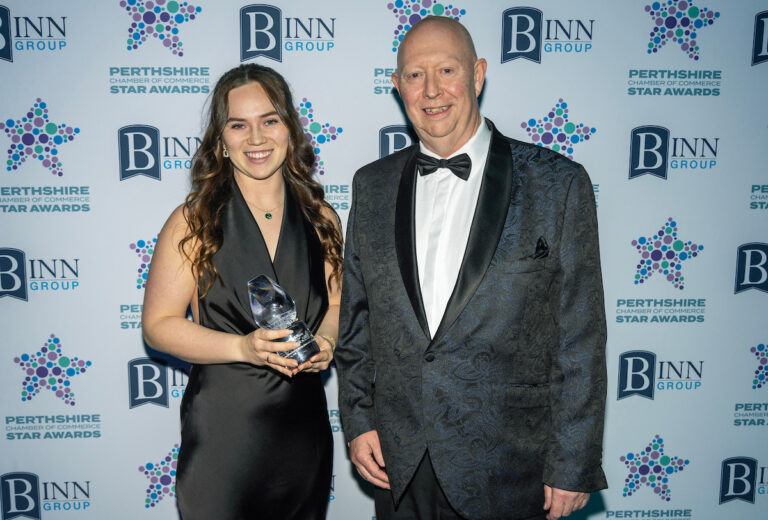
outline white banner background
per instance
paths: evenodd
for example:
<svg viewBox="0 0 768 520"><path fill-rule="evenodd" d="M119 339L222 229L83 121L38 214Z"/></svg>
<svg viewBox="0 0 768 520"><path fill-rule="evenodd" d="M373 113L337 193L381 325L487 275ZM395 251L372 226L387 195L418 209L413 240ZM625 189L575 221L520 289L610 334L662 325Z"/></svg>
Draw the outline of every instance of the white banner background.
<svg viewBox="0 0 768 520"><path fill-rule="evenodd" d="M504 11L521 5L499 1L456 2L455 6L489 67L480 109L508 136L530 141L522 122L545 116L561 98L567 103L569 120L597 130L573 148L572 157L586 167L596 188L609 331L608 358L609 387L603 462L610 488L595 495L579 518L692 518L703 520L768 517L767 387L752 388L761 355L749 350L767 344L765 274L768 236L768 170L765 159L767 63L752 64L752 53L768 55L764 2L711 0L693 6L720 13L698 34L699 60L693 60L674 42L647 53L653 20L645 8L651 1L526 2L542 11L541 60L501 61ZM168 397L168 405L129 406L129 361L150 356L138 329L143 292L135 283L141 260L129 245L151 240L188 191L188 160L201 133L206 92L151 93L151 85L212 87L221 74L240 62L241 2L198 0L195 18L177 25L184 56L176 56L154 36L128 51L129 9L145 2L3 1L8 15L0 20L0 49L2 81L0 122L21 120L39 97L47 106L50 122L79 128L73 140L57 147L63 176L55 176L35 158L16 164L10 132L0 133L8 161L0 172L0 397L5 431L0 443L2 516L53 519L177 519L174 499L168 492L147 498L148 479L138 467L161 462L179 441L178 409L184 377L168 372L168 385L144 367L145 396ZM286 75L298 105L305 97L312 105L314 121L338 128L335 140L318 145L325 173L319 177L345 223L354 171L379 156L379 131L406 122L388 78L396 63L391 41L398 22L387 0L321 2L273 1L282 11L282 61L252 58ZM639 286L634 284L638 254L630 241L652 235L670 218L677 222L681 240L705 246L698 256L683 262L684 290L676 289L657 272ZM46 388L27 401L22 399L24 373L15 358L40 351L52 334L59 338L63 355L91 362L84 373L70 376L76 404L72 406ZM335 370L325 383L335 442L335 475L328 519L369 519L374 516L370 492L354 477L338 419ZM644 485L624 497L628 470L619 457L642 451L657 434L663 439L664 454L686 460L684 471L670 475L668 502ZM666 127L676 148L666 179L645 175L630 179L630 131L645 125ZM118 129L143 124L159 130L161 179L138 175L121 180ZM628 93L647 71L719 71L718 95L676 95ZM654 396L631 395L619 401L620 354L639 350L656 354ZM134 74L130 67L206 67L198 77L185 70L163 76ZM754 243L747 280L737 280L738 247ZM703 316L703 321L662 323L650 321L657 316ZM732 457L755 459L755 470L722 465ZM680 167L680 158L693 159L681 139L696 147L696 169ZM45 188L78 187L79 194L45 195ZM646 371L628 383L637 390L651 373ZM662 299L695 300L694 305L656 303ZM638 304L653 305L649 314L636 314ZM47 210L32 212L34 204L48 204ZM312 31L304 35L296 20Z"/></svg>

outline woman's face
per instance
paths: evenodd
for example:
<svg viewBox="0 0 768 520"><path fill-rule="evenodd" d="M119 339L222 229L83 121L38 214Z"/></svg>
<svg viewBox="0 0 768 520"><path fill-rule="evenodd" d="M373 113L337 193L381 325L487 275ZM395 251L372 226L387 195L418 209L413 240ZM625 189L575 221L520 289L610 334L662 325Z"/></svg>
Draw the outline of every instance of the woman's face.
<svg viewBox="0 0 768 520"><path fill-rule="evenodd" d="M289 130L280 118L261 85L257 81L232 89L228 94L229 113L222 135L222 139L228 150L236 175L242 175L255 180L264 180L280 172L285 161L289 142Z"/></svg>

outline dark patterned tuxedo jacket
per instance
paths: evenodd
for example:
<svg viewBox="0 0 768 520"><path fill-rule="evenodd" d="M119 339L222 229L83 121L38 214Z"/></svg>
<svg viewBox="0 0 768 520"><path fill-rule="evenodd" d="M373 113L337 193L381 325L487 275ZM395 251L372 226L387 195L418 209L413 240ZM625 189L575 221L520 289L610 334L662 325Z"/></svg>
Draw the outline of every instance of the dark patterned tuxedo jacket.
<svg viewBox="0 0 768 520"><path fill-rule="evenodd" d="M477 206L458 279L436 334L430 338L420 293L415 248L414 210L416 145L363 167L354 176L353 201L347 226L339 347L335 352L339 375L339 403L346 440L377 429L394 497L398 502L427 448L437 476L452 506L467 519L521 518L542 512L544 483L560 489L590 492L606 487L601 460L606 379L604 354L606 335L595 204L591 182L583 167L552 151L504 137L489 123L493 134Z"/></svg>

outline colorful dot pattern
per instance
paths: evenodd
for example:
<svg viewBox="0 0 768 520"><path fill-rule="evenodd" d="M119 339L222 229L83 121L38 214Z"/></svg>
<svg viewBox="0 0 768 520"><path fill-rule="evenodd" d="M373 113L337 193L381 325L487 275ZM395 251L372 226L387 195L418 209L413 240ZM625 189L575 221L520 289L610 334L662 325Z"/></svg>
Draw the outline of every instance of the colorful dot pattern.
<svg viewBox="0 0 768 520"><path fill-rule="evenodd" d="M7 152L6 171L16 170L29 158L36 159L55 176L63 176L62 164L59 158L58 146L72 140L81 130L64 124L58 125L49 121L48 105L38 97L34 104L23 118L15 120L8 119L0 123L0 127L11 140L11 144Z"/></svg>
<svg viewBox="0 0 768 520"><path fill-rule="evenodd" d="M561 97L552 109L542 118L537 120L533 118L521 123L521 127L526 130L531 141L539 146L547 148L573 159L573 147L582 142L589 140L591 136L595 134L596 128L587 126L582 123L576 124L569 120L568 105Z"/></svg>
<svg viewBox="0 0 768 520"><path fill-rule="evenodd" d="M137 255L141 262L137 270L136 288L140 290L145 288L150 263L157 240L157 236L149 240L139 240L136 242L129 245L130 249Z"/></svg>
<svg viewBox="0 0 768 520"><path fill-rule="evenodd" d="M711 25L721 16L719 12L694 6L693 2L685 0L669 0L665 2L655 2L645 6L645 11L649 13L654 23L654 27L650 34L647 52L649 54L655 53L668 43L680 45L681 50L687 54L689 58L695 61L699 60L698 30Z"/></svg>
<svg viewBox="0 0 768 520"><path fill-rule="evenodd" d="M671 475L682 471L689 464L689 460L665 455L664 450L664 441L658 434L639 454L630 452L620 457L620 461L624 462L629 472L625 480L625 484L622 493L625 498L639 491L640 487L650 487L655 494L663 501L670 501L669 479Z"/></svg>
<svg viewBox="0 0 768 520"><path fill-rule="evenodd" d="M423 0L419 2L412 2L409 0L397 0L387 4L387 9L393 12L397 20L398 24L394 32L392 44L392 51L396 52L406 32L414 25L424 18L431 16L443 16L451 18L458 21L462 16L466 14L466 10L456 7L451 4L446 4L429 0Z"/></svg>
<svg viewBox="0 0 768 520"><path fill-rule="evenodd" d="M321 146L336 139L343 131L342 127L333 126L328 123L322 124L314 120L314 109L312 103L305 98L303 98L300 104L296 109L305 134L313 147L316 158L315 159L314 170L317 175L325 175L325 166L324 162L320 156Z"/></svg>
<svg viewBox="0 0 768 520"><path fill-rule="evenodd" d="M758 361L758 366L754 373L752 384L752 389L759 389L766 385L766 375L768 372L768 349L765 344L758 344L757 346L751 347L751 351L756 357Z"/></svg>
<svg viewBox="0 0 768 520"><path fill-rule="evenodd" d="M149 481L146 491L145 506L148 509L154 507L166 496L172 499L175 495L176 472L179 449L179 445L175 444L171 451L158 463L148 462L137 469L144 474Z"/></svg>
<svg viewBox="0 0 768 520"><path fill-rule="evenodd" d="M182 48L183 44L178 37L179 31L178 26L195 19L202 9L185 1L163 0L146 1L142 0L120 0L120 6L126 10L133 20L128 30L128 37L126 41L127 51L135 50L146 41L149 36L161 41L163 46L167 48L175 55L180 57L184 55Z"/></svg>
<svg viewBox="0 0 768 520"><path fill-rule="evenodd" d="M26 353L14 358L14 363L18 364L25 373L25 378L22 383L21 401L25 402L29 401L43 390L49 390L68 405L75 406L75 395L71 387L70 378L85 373L91 362L74 357L70 357L62 354L62 345L60 339L53 334L51 334L40 350L33 354Z"/></svg>
<svg viewBox="0 0 768 520"><path fill-rule="evenodd" d="M703 245L696 244L689 241L685 242L678 238L678 230L677 223L670 217L664 225L652 236L642 237L632 240L631 245L635 247L642 258L637 265L634 284L643 284L654 273L659 273L676 288L682 290L684 289L684 278L681 272L682 268L682 263L696 256L704 249Z"/></svg>

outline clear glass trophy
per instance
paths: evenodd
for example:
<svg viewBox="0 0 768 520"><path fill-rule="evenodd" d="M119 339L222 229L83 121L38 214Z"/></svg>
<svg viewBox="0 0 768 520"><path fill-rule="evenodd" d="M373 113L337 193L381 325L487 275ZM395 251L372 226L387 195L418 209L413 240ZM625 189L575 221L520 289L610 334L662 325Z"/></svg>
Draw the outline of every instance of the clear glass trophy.
<svg viewBox="0 0 768 520"><path fill-rule="evenodd" d="M295 304L292 298L276 283L265 275L259 275L248 282L248 289L252 313L255 322L260 328L272 330L281 329L289 329L293 332L286 337L277 339L276 342L295 341L299 343L298 347L292 351L282 352L277 352L280 356L296 359L300 365L321 351L320 350L311 333L304 322L297 319Z"/></svg>

